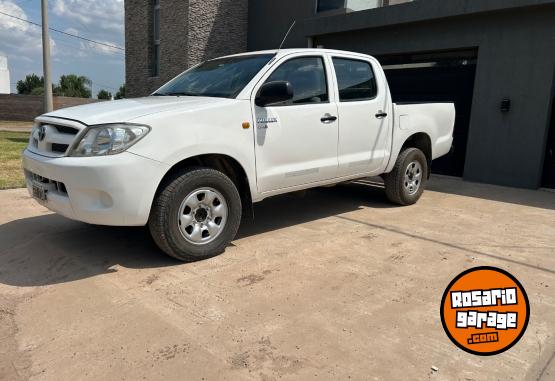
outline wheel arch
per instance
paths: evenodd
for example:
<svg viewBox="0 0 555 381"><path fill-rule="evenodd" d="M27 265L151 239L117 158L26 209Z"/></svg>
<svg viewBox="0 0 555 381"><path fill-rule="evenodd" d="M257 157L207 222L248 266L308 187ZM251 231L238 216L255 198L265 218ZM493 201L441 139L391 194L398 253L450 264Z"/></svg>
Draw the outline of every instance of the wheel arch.
<svg viewBox="0 0 555 381"><path fill-rule="evenodd" d="M202 154L186 158L174 164L166 173L158 184L155 194L155 198L166 185L175 179L180 173L189 168L195 168L202 167L214 169L223 173L231 179L237 188L240 195L243 208L243 215L248 216L252 211L252 195L248 176L246 171L239 161L229 155L217 153L210 153L208 154Z"/></svg>
<svg viewBox="0 0 555 381"><path fill-rule="evenodd" d="M424 132L418 132L409 136L404 142L399 151L399 153L403 152L407 148L416 148L421 150L424 154L427 160L428 171L427 176L429 177L431 173L432 151L432 145L430 136Z"/></svg>

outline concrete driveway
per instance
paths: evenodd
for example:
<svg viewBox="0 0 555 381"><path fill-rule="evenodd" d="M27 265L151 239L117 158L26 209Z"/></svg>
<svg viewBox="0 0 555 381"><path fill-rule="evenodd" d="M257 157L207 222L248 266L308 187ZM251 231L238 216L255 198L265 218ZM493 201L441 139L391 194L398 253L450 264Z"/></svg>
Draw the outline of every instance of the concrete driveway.
<svg viewBox="0 0 555 381"><path fill-rule="evenodd" d="M455 179L435 178L419 204L404 208L388 205L381 190L367 181L270 199L256 206L256 224L243 223L239 236L221 257L186 265L167 258L156 249L145 228L114 228L91 226L61 218L38 206L23 190L0 191L0 380L83 380L352 379L522 380L555 379L555 194L465 183ZM493 265L509 271L521 281L530 297L531 320L523 339L509 351L494 357L475 357L456 348L442 330L439 314L441 296L448 283L463 270L480 265Z"/></svg>

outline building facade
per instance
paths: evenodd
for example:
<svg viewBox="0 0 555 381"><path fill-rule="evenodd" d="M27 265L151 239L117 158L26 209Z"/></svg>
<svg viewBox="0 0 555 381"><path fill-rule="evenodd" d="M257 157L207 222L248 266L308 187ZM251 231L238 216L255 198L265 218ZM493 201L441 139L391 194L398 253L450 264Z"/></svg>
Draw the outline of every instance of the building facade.
<svg viewBox="0 0 555 381"><path fill-rule="evenodd" d="M187 68L208 59L227 54L247 51L248 0L125 0L126 77L126 91L129 96L139 96L148 94Z"/></svg>
<svg viewBox="0 0 555 381"><path fill-rule="evenodd" d="M177 74L200 61L222 55L251 50L276 49L294 19L297 23L285 43L285 47L321 47L356 51L375 55L385 68L394 101L454 101L457 109L454 149L448 156L434 162L433 170L437 173L461 177L474 181L529 188L547 187L555 189L555 129L554 124L555 56L555 0L279 0L150 0L126 0L126 64L128 93L132 96L146 95Z"/></svg>
<svg viewBox="0 0 555 381"><path fill-rule="evenodd" d="M8 64L8 60L6 56L4 56L0 55L0 94L10 94L10 74Z"/></svg>

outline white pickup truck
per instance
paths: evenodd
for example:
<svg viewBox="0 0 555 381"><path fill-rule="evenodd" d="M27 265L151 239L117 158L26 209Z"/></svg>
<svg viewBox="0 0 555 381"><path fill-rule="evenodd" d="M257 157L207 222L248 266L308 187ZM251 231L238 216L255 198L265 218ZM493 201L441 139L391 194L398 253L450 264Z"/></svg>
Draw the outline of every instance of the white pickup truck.
<svg viewBox="0 0 555 381"><path fill-rule="evenodd" d="M317 49L288 50L253 52L209 60L184 72L147 97L92 104L59 110L38 117L23 156L23 165L30 194L44 206L69 218L93 224L120 226L148 226L155 241L165 253L188 262L222 253L238 230L243 211L267 197L308 188L332 184L369 176L383 175L386 194L392 202L403 205L413 204L420 198L429 175L432 160L446 154L451 148L455 114L453 103L393 105L385 75L377 60L370 56L351 52Z"/></svg>

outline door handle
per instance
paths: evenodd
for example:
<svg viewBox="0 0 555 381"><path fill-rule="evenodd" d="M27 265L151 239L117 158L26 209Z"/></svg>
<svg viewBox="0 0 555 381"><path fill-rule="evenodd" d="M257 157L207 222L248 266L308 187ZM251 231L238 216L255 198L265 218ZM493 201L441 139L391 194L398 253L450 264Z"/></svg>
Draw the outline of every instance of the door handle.
<svg viewBox="0 0 555 381"><path fill-rule="evenodd" d="M331 123L337 120L337 117L332 115L328 113L327 113L321 118L321 122L327 124Z"/></svg>
<svg viewBox="0 0 555 381"><path fill-rule="evenodd" d="M381 110L380 109L376 115L375 113L375 117L379 119L383 119L383 118L387 117L388 114L385 112Z"/></svg>

